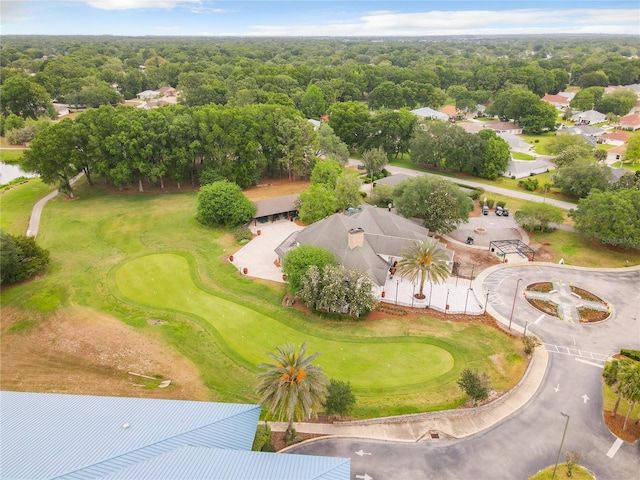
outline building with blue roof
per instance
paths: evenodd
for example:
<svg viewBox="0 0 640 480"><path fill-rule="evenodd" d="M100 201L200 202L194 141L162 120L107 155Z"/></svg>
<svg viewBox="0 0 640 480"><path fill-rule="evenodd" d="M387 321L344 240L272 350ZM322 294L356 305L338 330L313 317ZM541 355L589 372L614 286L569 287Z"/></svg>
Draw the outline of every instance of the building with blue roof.
<svg viewBox="0 0 640 480"><path fill-rule="evenodd" d="M0 478L5 479L178 479L226 479L271 480L301 479L336 480L350 478L350 459L274 454L250 451L262 408L256 405L114 397L107 397L2 391L0 395Z"/></svg>

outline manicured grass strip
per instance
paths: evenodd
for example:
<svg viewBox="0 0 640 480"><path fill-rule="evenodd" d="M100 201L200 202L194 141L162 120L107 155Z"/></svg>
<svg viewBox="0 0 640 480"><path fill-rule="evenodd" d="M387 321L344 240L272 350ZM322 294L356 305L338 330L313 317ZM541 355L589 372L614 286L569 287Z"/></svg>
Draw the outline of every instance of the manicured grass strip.
<svg viewBox="0 0 640 480"><path fill-rule="evenodd" d="M379 389L393 388L429 382L449 372L454 367L454 358L450 352L438 346L412 341L396 341L389 343L373 338L347 339L343 340L312 337L261 313L208 293L197 287L192 281L187 260L180 255L168 254L155 254L137 258L122 265L115 274L117 287L124 297L141 304L198 316L213 325L227 344L248 362L255 364L268 360L264 352L273 350L273 346L287 342L299 344L307 340L309 352L323 352L317 363L324 368L328 376L350 381L356 389L374 388Z"/></svg>
<svg viewBox="0 0 640 480"><path fill-rule="evenodd" d="M0 194L0 228L13 235L20 234L24 235L27 231L32 208L39 200L55 188L43 183L39 178L32 178L25 183L14 187Z"/></svg>

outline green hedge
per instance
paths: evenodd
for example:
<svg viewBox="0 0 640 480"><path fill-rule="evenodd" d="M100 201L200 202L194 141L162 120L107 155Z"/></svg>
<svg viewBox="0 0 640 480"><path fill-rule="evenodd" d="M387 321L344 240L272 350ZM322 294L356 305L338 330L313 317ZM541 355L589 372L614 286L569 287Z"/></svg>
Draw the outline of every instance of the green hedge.
<svg viewBox="0 0 640 480"><path fill-rule="evenodd" d="M252 451L262 451L263 447L271 443L271 430L269 424L259 424L257 428L252 448Z"/></svg>
<svg viewBox="0 0 640 480"><path fill-rule="evenodd" d="M639 361L640 361L640 350L622 349L621 348L620 354L634 360Z"/></svg>

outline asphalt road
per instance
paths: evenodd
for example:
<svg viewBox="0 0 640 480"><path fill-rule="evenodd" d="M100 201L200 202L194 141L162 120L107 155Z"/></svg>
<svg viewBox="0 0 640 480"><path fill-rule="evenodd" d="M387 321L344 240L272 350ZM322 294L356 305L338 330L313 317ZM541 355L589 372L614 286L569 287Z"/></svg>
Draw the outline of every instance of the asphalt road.
<svg viewBox="0 0 640 480"><path fill-rule="evenodd" d="M314 442L294 448L291 453L348 457L352 459L352 479L370 479L525 479L539 470L555 464L565 425L568 429L559 462L565 461L566 452L573 449L581 454L580 464L594 472L597 478L622 480L638 478L640 470L640 441L634 445L617 442L604 423L602 415L601 373L605 358L623 347L640 349L640 268L606 271L547 265L523 265L497 267L479 279L485 292L490 291L490 310L508 321L513 308L512 328L521 332L525 326L541 338L549 352L549 365L542 385L525 407L488 430L467 439L443 439L411 444L380 442L355 439L331 439ZM590 290L612 305L612 318L599 324L568 323L545 315L530 306L520 293L527 283L552 280L560 280ZM569 415L568 424L562 413Z"/></svg>
<svg viewBox="0 0 640 480"><path fill-rule="evenodd" d="M480 188L486 191L500 194L506 196L531 201L543 203L544 202L554 205L566 210L576 209L576 204L555 199L551 197L542 197L525 192L507 189L500 187L458 178L444 177L443 178L453 181L458 184L476 188ZM400 173L412 176L428 175L433 176L440 176L432 173L427 173L401 167L388 165L385 167L391 174L396 174ZM361 163L359 160L351 159L349 161L352 165L357 165Z"/></svg>

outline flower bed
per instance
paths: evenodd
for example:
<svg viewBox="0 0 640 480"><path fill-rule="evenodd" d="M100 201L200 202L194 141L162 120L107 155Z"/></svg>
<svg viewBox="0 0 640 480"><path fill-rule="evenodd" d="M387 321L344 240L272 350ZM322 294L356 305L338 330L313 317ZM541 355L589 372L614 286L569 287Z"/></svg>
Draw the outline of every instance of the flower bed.
<svg viewBox="0 0 640 480"><path fill-rule="evenodd" d="M549 301L537 299L531 299L527 298L528 302L536 308L541 311L547 314L552 316L559 317L558 309L557 305Z"/></svg>
<svg viewBox="0 0 640 480"><path fill-rule="evenodd" d="M541 292L547 293L552 291L553 290L553 286L552 282L538 282L540 283L535 283L531 284L526 287L526 290L530 291Z"/></svg>
<svg viewBox="0 0 640 480"><path fill-rule="evenodd" d="M608 311L604 311L583 307L579 307L578 311L581 323L597 322L605 320L609 317L610 313Z"/></svg>
<svg viewBox="0 0 640 480"><path fill-rule="evenodd" d="M580 296L582 299L596 302L604 304L606 303L601 299L592 293L586 290L573 286L571 286L571 291L576 294Z"/></svg>

